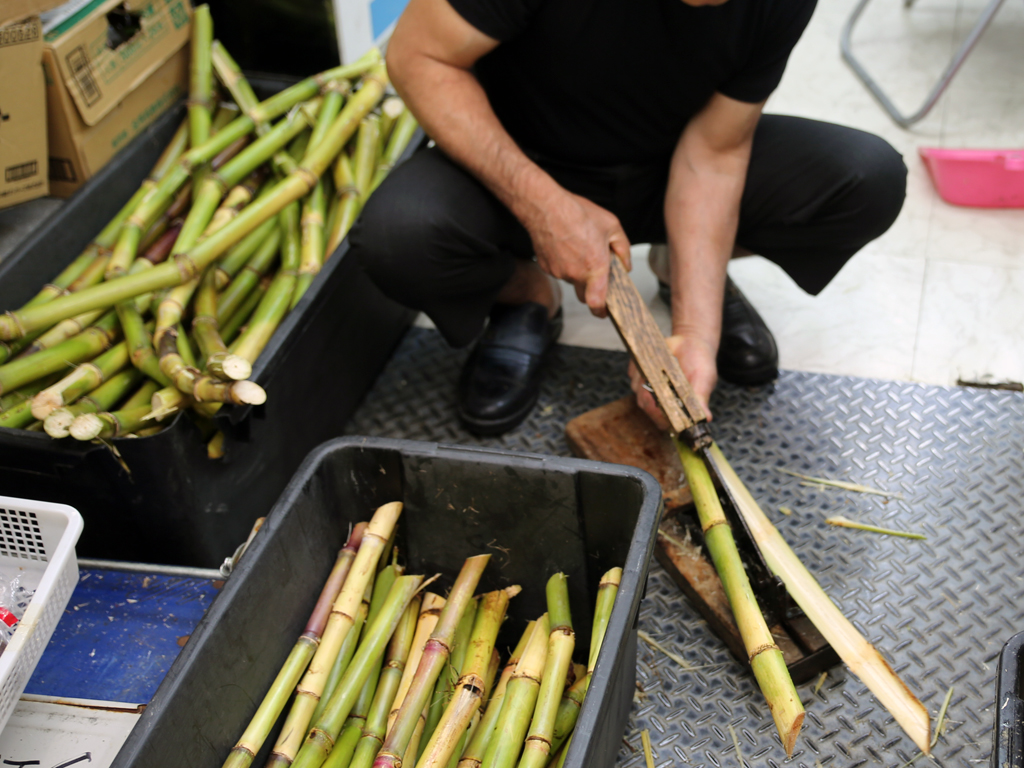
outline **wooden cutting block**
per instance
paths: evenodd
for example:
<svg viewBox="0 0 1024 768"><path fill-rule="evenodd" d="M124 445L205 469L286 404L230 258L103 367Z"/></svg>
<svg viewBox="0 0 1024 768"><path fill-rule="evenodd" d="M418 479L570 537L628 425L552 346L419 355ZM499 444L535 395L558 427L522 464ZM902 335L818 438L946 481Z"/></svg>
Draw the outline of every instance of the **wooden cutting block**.
<svg viewBox="0 0 1024 768"><path fill-rule="evenodd" d="M576 417L566 425L566 436L573 453L582 458L637 467L650 473L662 487L665 511L654 553L658 560L719 637L742 664L749 665L742 641L720 580L704 549L700 530L680 461L670 438L656 427L636 405L631 395ZM770 628L796 684L805 682L838 663L838 656L806 617L797 611Z"/></svg>

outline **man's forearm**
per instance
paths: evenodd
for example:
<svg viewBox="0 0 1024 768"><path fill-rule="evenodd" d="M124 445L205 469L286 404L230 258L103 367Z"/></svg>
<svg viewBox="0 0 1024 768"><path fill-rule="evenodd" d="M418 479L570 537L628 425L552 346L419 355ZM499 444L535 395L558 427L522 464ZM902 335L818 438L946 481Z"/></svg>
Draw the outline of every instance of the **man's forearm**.
<svg viewBox="0 0 1024 768"><path fill-rule="evenodd" d="M498 120L481 85L471 72L419 54L414 61L402 61L394 70L393 81L399 93L417 116L426 131L448 156L471 172L500 199L527 228L544 217L545 202L562 190L552 178L524 154Z"/></svg>

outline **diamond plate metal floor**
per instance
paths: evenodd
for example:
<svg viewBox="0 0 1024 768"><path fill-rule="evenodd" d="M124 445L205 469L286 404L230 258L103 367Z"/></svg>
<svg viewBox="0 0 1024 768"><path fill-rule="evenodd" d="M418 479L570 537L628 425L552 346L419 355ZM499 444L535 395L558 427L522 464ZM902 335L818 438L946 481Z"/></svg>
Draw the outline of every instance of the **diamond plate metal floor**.
<svg viewBox="0 0 1024 768"><path fill-rule="evenodd" d="M1004 642L1024 625L1024 396L1018 393L950 388L783 371L775 385L752 389L720 385L712 401L716 436L736 468L794 549L851 621L876 645L935 717L948 688L955 687L945 729L933 752L936 765L972 768L990 762L998 655ZM650 728L657 767L681 764L696 766L902 766L917 755L916 748L861 682L840 667L831 671L817 694L813 683L799 687L808 714L795 756L786 761L771 719L752 678L736 664L657 563L653 564L639 626L693 665L688 671L641 642L637 666L638 690L618 761L622 768L643 766L639 730ZM565 423L576 415L626 394L625 354L559 346L537 408L523 425L501 438L477 439L457 425L453 389L466 352L449 350L435 331L412 329L346 432L491 446L569 456L563 433ZM902 494L899 499L802 486L800 480L777 471L780 467L816 476L849 480ZM927 540L915 541L829 527L823 519L837 513L858 520L927 534ZM776 513L780 505L793 509L791 517Z"/></svg>

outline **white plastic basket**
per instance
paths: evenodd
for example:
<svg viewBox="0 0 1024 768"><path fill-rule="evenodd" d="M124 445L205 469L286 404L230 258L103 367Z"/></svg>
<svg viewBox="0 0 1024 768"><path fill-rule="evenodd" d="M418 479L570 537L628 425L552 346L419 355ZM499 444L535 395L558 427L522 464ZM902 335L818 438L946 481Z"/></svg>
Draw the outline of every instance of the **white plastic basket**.
<svg viewBox="0 0 1024 768"><path fill-rule="evenodd" d="M20 574L20 583L35 593L8 646L0 656L0 731L5 726L68 603L78 580L78 569L75 546L83 528L82 518L74 508L65 505L0 496L0 576L9 579Z"/></svg>

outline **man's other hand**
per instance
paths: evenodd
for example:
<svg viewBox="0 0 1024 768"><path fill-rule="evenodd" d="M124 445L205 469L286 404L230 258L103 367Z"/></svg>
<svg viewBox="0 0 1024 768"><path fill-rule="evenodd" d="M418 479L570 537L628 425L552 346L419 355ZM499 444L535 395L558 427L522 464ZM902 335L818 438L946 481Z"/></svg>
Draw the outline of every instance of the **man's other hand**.
<svg viewBox="0 0 1024 768"><path fill-rule="evenodd" d="M627 271L631 268L629 241L616 216L587 199L560 188L557 193L549 196L544 205L537 207L537 214L527 224L540 267L553 277L569 281L575 287L578 298L587 305L593 314L602 318L607 315L606 296L611 258L613 254L622 259Z"/></svg>
<svg viewBox="0 0 1024 768"><path fill-rule="evenodd" d="M694 336L673 335L666 338L666 342L673 355L678 359L683 372L711 420L711 412L708 406L709 398L717 382L716 350L700 339ZM661 430L669 430L669 425L664 414L651 393L645 387L646 381L633 361L631 359L628 370L631 386L636 396L638 405Z"/></svg>

